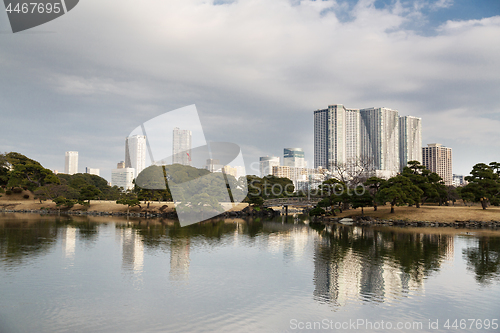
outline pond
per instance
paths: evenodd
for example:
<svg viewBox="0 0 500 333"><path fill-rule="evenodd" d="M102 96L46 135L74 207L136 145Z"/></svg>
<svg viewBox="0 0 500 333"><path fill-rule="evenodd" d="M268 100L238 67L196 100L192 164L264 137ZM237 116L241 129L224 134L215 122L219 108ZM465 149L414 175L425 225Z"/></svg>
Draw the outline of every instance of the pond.
<svg viewBox="0 0 500 333"><path fill-rule="evenodd" d="M228 219L181 227L177 221L94 217L59 217L30 214L0 214L0 332L282 332L341 331L370 332L374 331L437 332L498 332L500 323L500 233L491 231L471 231L449 228L406 228L309 225L307 220L300 217L279 218L269 221L254 219Z"/></svg>

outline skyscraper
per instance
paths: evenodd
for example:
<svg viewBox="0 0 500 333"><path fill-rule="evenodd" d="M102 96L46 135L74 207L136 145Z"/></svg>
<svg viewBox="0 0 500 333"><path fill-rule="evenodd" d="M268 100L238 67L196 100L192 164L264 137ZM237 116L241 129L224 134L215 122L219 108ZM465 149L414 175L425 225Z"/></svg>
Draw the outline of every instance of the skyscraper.
<svg viewBox="0 0 500 333"><path fill-rule="evenodd" d="M346 161L353 161L361 156L361 122L360 111L356 109L346 109Z"/></svg>
<svg viewBox="0 0 500 333"><path fill-rule="evenodd" d="M373 170L375 175L386 178L396 175L409 160L421 160L421 119L409 116L399 118L398 111L383 107L377 108L349 109L340 104L331 105L326 109L314 111L314 153L315 168L322 167L334 172L339 168L355 170L368 168L371 174Z"/></svg>
<svg viewBox="0 0 500 333"><path fill-rule="evenodd" d="M414 117L410 116L403 116L399 118L399 127L400 135L399 133L400 140L399 144L400 166L400 170L402 171L409 161L418 161L422 164L422 147L421 124L421 118Z"/></svg>
<svg viewBox="0 0 500 333"><path fill-rule="evenodd" d="M78 152L76 151L67 151L65 154L65 173L71 175L78 173Z"/></svg>
<svg viewBox="0 0 500 333"><path fill-rule="evenodd" d="M446 186L453 184L452 161L452 148L447 147L443 147L442 144L435 143L431 144L428 144L428 147L422 147L422 155L423 165L433 172L437 173L443 180Z"/></svg>
<svg viewBox="0 0 500 333"><path fill-rule="evenodd" d="M305 168L306 166L305 160L305 156L304 152L302 148L285 148L284 150L284 154L283 165L285 166L301 168Z"/></svg>
<svg viewBox="0 0 500 333"><path fill-rule="evenodd" d="M270 156L265 156L267 157L260 157L260 171L261 177L264 177L268 175L272 174L273 166L279 166L280 164L279 157Z"/></svg>
<svg viewBox="0 0 500 333"><path fill-rule="evenodd" d="M173 146L172 151L173 153L172 164L191 165L191 146L192 132L189 130L181 130L176 127L173 131Z"/></svg>
<svg viewBox="0 0 500 333"><path fill-rule="evenodd" d="M123 188L124 191L133 189L134 185L133 186L133 181L136 175L135 170L134 168L116 168L118 169L113 169L111 175L111 186L116 186L120 188Z"/></svg>
<svg viewBox="0 0 500 333"><path fill-rule="evenodd" d="M146 136L140 135L135 135L126 138L125 164L125 168L133 168L135 171L134 178L138 176L142 170L146 168Z"/></svg>
<svg viewBox="0 0 500 333"><path fill-rule="evenodd" d="M371 159L374 168L379 176L386 177L394 176L400 170L399 149L399 118L398 111L382 107L380 108L369 108L360 110L361 126L361 156Z"/></svg>
<svg viewBox="0 0 500 333"><path fill-rule="evenodd" d="M330 169L338 163L344 163L346 159L346 111L345 106L338 104L328 106L328 109L314 111L314 124L315 168L322 167L328 169Z"/></svg>

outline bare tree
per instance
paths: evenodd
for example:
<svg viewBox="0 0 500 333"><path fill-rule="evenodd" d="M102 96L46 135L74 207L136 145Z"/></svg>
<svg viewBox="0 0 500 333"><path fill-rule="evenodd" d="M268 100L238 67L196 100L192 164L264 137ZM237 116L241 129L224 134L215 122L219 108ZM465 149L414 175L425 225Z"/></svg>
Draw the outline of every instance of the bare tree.
<svg viewBox="0 0 500 333"><path fill-rule="evenodd" d="M350 158L343 162L338 162L330 164L330 171L332 172L332 176L350 187L354 187L359 184L364 183L369 177L373 176L375 171L375 167L372 159L366 156L362 156L358 157Z"/></svg>

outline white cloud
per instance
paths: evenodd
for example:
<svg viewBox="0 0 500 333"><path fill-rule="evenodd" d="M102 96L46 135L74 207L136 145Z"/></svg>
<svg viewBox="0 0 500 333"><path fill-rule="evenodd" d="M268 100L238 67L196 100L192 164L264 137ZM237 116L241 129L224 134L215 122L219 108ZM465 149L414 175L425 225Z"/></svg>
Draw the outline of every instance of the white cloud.
<svg viewBox="0 0 500 333"><path fill-rule="evenodd" d="M30 76L35 65L50 74L47 81L57 95L77 96L78 103L103 99L110 105L115 100L132 121L142 122L144 118L136 115L137 111L147 113L148 117L196 102L201 113L208 112L211 117L210 126L214 136L225 133L234 141L247 147L254 145L253 152L281 152L281 146L301 135L304 145L312 141L312 128L304 128L304 123L312 123L312 110L335 103L354 107L385 106L397 109L402 113L431 119L452 113L457 126L462 122L479 128L484 124L490 129L487 117L494 110L500 110L498 70L500 63L500 17L468 21L449 21L439 28L436 36L423 36L404 28L409 23L425 19L421 11L425 8L444 8L451 5L451 1L412 2L413 7L401 0L383 9L376 9L373 0L360 0L349 13L351 20L340 21L334 13L348 9L345 2L327 1L245 0L215 5L211 1L195 0L156 1L85 0L68 14L43 27L58 33L10 40L0 51L1 68L17 61L15 55L22 51L31 67L17 74ZM483 140L483 132L462 130L465 145ZM231 124L222 131L216 127L227 116ZM492 139L500 141L500 133L489 132ZM99 118L106 121L106 114L99 110ZM244 133L262 131L258 136ZM276 127L284 121L287 128ZM456 132L450 131L445 135L454 136ZM307 155L312 159L312 150Z"/></svg>

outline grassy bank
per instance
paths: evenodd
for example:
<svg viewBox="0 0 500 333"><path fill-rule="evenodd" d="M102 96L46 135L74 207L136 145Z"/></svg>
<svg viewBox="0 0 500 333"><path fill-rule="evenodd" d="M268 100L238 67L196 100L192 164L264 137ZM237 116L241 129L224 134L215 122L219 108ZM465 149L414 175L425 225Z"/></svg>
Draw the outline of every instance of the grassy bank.
<svg viewBox="0 0 500 333"><path fill-rule="evenodd" d="M385 206L379 206L377 211L374 211L373 208L364 208L364 215L379 219L407 220L408 221L420 221L439 222L446 223L458 221L500 221L500 207L489 207L485 211L479 206L474 206L470 207L466 206L421 206L421 208L411 207L395 207L395 213L391 214L389 205ZM361 215L361 208L354 210L349 210L337 215L340 217L353 217Z"/></svg>
<svg viewBox="0 0 500 333"><path fill-rule="evenodd" d="M0 198L0 210L37 210L44 209L55 210L59 209L54 202L48 200L41 203L37 200L33 200L33 193L24 190L23 193L7 195L3 194ZM127 213L127 206L125 205L118 204L114 201L94 200L90 200L90 206L86 206L75 204L69 211L80 211L84 210L89 211L123 213ZM149 208L147 204L141 203L140 207L136 206L129 209L131 213L136 213L148 211L150 213L167 213L173 211L174 207L175 207L173 202L150 202ZM223 204L223 207L227 210L241 210L248 206L248 204L239 204L234 207L231 203ZM30 195L28 199L24 199L24 195Z"/></svg>

